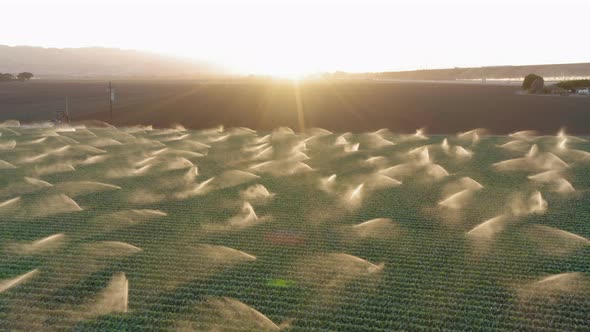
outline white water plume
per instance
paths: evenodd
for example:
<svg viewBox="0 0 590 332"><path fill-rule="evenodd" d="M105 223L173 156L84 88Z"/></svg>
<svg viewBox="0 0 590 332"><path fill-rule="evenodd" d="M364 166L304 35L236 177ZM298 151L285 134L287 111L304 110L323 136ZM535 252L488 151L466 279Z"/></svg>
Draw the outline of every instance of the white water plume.
<svg viewBox="0 0 590 332"><path fill-rule="evenodd" d="M444 208L453 209L459 209L464 207L472 197L474 194L474 190L470 189L465 189L448 196L438 203L438 205Z"/></svg>
<svg viewBox="0 0 590 332"><path fill-rule="evenodd" d="M458 180L459 187L460 186L466 189L477 190L481 189L484 187L480 183L469 177L464 177Z"/></svg>
<svg viewBox="0 0 590 332"><path fill-rule="evenodd" d="M71 146L71 150L82 153L87 154L103 154L107 152L107 151L88 145L77 144L79 145L75 145Z"/></svg>
<svg viewBox="0 0 590 332"><path fill-rule="evenodd" d="M91 193L104 192L104 191L117 190L121 189L121 187L115 185L97 182L89 181L70 181L56 184L55 187L59 190L72 197L74 197Z"/></svg>
<svg viewBox="0 0 590 332"><path fill-rule="evenodd" d="M333 135L333 133L332 132L322 128L310 128L305 131L311 136L324 136Z"/></svg>
<svg viewBox="0 0 590 332"><path fill-rule="evenodd" d="M126 313L128 310L128 294L129 284L125 273L121 272L114 274L110 282L98 297L88 313L93 316L97 316L115 313Z"/></svg>
<svg viewBox="0 0 590 332"><path fill-rule="evenodd" d="M568 140L566 137L562 137L557 145L557 148L561 150L563 150L567 149L566 144Z"/></svg>
<svg viewBox="0 0 590 332"><path fill-rule="evenodd" d="M305 172L313 171L313 169L308 165L300 161L282 160L271 160L251 166L249 169L255 172L260 173L264 173L269 174L276 177L287 176Z"/></svg>
<svg viewBox="0 0 590 332"><path fill-rule="evenodd" d="M19 146L21 146L36 145L42 143L46 141L48 137L43 137L29 141L21 142L20 141Z"/></svg>
<svg viewBox="0 0 590 332"><path fill-rule="evenodd" d="M261 159L268 158L272 158L272 146L268 143L256 143L251 145L247 145L241 149L243 150L241 151L253 153L255 154L254 159L260 158Z"/></svg>
<svg viewBox="0 0 590 332"><path fill-rule="evenodd" d="M58 248L64 244L65 240L65 235L61 233L57 233L29 243L19 244L15 244L11 246L12 251L19 254L26 254L24 255L42 253L48 251L54 250Z"/></svg>
<svg viewBox="0 0 590 332"><path fill-rule="evenodd" d="M433 161L430 158L430 154L428 151L428 146L424 146L418 153L418 163L422 165L425 165L431 162Z"/></svg>
<svg viewBox="0 0 590 332"><path fill-rule="evenodd" d="M91 222L102 227L105 231L114 230L120 228L142 223L167 216L167 213L160 210L142 209L130 209L110 213L93 218Z"/></svg>
<svg viewBox="0 0 590 332"><path fill-rule="evenodd" d="M127 256L135 254L144 251L140 248L130 244L118 241L100 241L98 242L88 243L83 245L83 249L86 254L93 257L110 257Z"/></svg>
<svg viewBox="0 0 590 332"><path fill-rule="evenodd" d="M559 170L567 168L568 164L551 152L539 153L536 145L533 145L525 157L506 160L493 164L496 169L502 171L515 171L522 170L526 171L537 170Z"/></svg>
<svg viewBox="0 0 590 332"><path fill-rule="evenodd" d="M40 176L58 173L68 172L72 172L77 170L70 164L62 163L54 163L56 164L52 164L43 166L35 166L33 172L35 176Z"/></svg>
<svg viewBox="0 0 590 332"><path fill-rule="evenodd" d="M271 218L267 216L258 217L252 206L249 202L243 202L242 206L239 212L235 215L222 222L208 223L203 225L203 230L213 232L218 232L231 231L243 229L255 226L269 221Z"/></svg>
<svg viewBox="0 0 590 332"><path fill-rule="evenodd" d="M575 160L587 161L590 160L590 152L574 149L570 149L568 150L563 154Z"/></svg>
<svg viewBox="0 0 590 332"><path fill-rule="evenodd" d="M528 153L527 153L525 157L528 158L532 158L538 155L538 148L537 144L533 144L530 149Z"/></svg>
<svg viewBox="0 0 590 332"><path fill-rule="evenodd" d="M12 164L3 160L0 160L0 169L13 169L17 167Z"/></svg>
<svg viewBox="0 0 590 332"><path fill-rule="evenodd" d="M168 143L166 142L180 141L190 137L192 135L190 134L184 134L182 135L174 136L167 138L162 139L162 140L160 141Z"/></svg>
<svg viewBox="0 0 590 332"><path fill-rule="evenodd" d="M33 270L21 275L14 278L0 280L0 293L2 293L23 283L31 279L36 276L39 272L38 269Z"/></svg>
<svg viewBox="0 0 590 332"><path fill-rule="evenodd" d="M329 192L333 192L336 181L337 175L335 174L329 175L331 176L321 178L320 181L319 187L322 191Z"/></svg>
<svg viewBox="0 0 590 332"><path fill-rule="evenodd" d="M450 146L448 142L448 139L446 138L444 138L441 144L441 149L446 153L448 153L450 150Z"/></svg>
<svg viewBox="0 0 590 332"><path fill-rule="evenodd" d="M430 154L429 153L428 146L423 146L409 151L409 155L414 156L418 159L416 160L419 165L425 165L431 162Z"/></svg>
<svg viewBox="0 0 590 332"><path fill-rule="evenodd" d="M377 167L383 168L386 164L390 163L389 162L387 158L383 156L377 156L373 157L370 157L366 159L361 162L362 165Z"/></svg>
<svg viewBox="0 0 590 332"><path fill-rule="evenodd" d="M106 178L122 178L129 177L142 176L148 173L153 165L149 164L144 166L139 167L125 168L116 168L107 170L105 174Z"/></svg>
<svg viewBox="0 0 590 332"><path fill-rule="evenodd" d="M228 330L236 331L240 330L247 331L278 331L282 328L276 324L263 314L251 307L235 299L226 297L210 298L196 308L199 313L199 317L204 317L198 321L186 320L177 323L176 331L223 331Z"/></svg>
<svg viewBox="0 0 590 332"><path fill-rule="evenodd" d="M155 156L151 156L142 159L134 163L135 166L137 167L141 167L149 164L157 159L157 157Z"/></svg>
<svg viewBox="0 0 590 332"><path fill-rule="evenodd" d="M362 135L361 139L363 144L364 149L365 148L372 149L380 149L385 147L394 146L395 144L394 142L384 138L377 132L373 132L375 133L369 133Z"/></svg>
<svg viewBox="0 0 590 332"><path fill-rule="evenodd" d="M251 203L252 204L264 204L271 200L274 196L274 194L271 194L264 186L260 184L256 184L251 186L244 190L240 192L240 196L243 200Z"/></svg>
<svg viewBox="0 0 590 332"><path fill-rule="evenodd" d="M80 148L75 147L78 142L70 144L67 144L58 148L46 149L41 153L37 153L33 155L25 156L18 162L23 164L33 163L37 163L42 161L50 157L57 157L62 158L68 156L79 155L85 153L87 153L89 148L96 149L89 146ZM101 149L101 153L105 153Z"/></svg>
<svg viewBox="0 0 590 332"><path fill-rule="evenodd" d="M203 154L206 151L212 147L210 145L194 140L185 139L178 141L174 141L168 142L168 145L177 149L181 150L196 151Z"/></svg>
<svg viewBox="0 0 590 332"><path fill-rule="evenodd" d="M426 173L430 176L434 178L436 180L440 180L448 176L449 176L449 174L441 165L435 164L428 164L426 168Z"/></svg>
<svg viewBox="0 0 590 332"><path fill-rule="evenodd" d="M421 129L417 129L414 135L414 137L421 140L425 140L429 138L423 133L425 133L425 129L423 128L419 128Z"/></svg>
<svg viewBox="0 0 590 332"><path fill-rule="evenodd" d="M267 218L259 218L255 212L252 206L249 202L244 202L240 212L226 221L227 225L233 228L244 228L253 226L265 221L267 221Z"/></svg>
<svg viewBox="0 0 590 332"><path fill-rule="evenodd" d="M226 263L244 261L252 261L257 260L255 256L242 251L221 245L199 244L195 248L197 255L211 262L222 263Z"/></svg>
<svg viewBox="0 0 590 332"><path fill-rule="evenodd" d="M555 181L561 177L560 172L556 171L552 170L554 171L548 171L533 175L529 176L528 175L528 179L538 182L543 183L550 183Z"/></svg>
<svg viewBox="0 0 590 332"><path fill-rule="evenodd" d="M171 158L156 159L152 166L154 166L158 169L162 171L167 171L194 168L196 169L195 165L191 161L186 158L182 157L175 157Z"/></svg>
<svg viewBox="0 0 590 332"><path fill-rule="evenodd" d="M543 198L541 192L536 191L529 195L528 197L522 194L518 194L514 195L509 202L509 210L511 214L518 217L533 214L538 214L540 215L545 213L547 209L548 204Z"/></svg>
<svg viewBox="0 0 590 332"><path fill-rule="evenodd" d="M20 196L0 203L0 213L5 214L3 215L9 214L12 216L20 218L35 218L44 217L57 214L68 213L82 211L82 209L76 202L66 195L62 194L49 194L36 198L32 198L22 199Z"/></svg>
<svg viewBox="0 0 590 332"><path fill-rule="evenodd" d="M524 151L528 148L529 144L525 141L519 140L514 140L499 146L502 148L514 151Z"/></svg>
<svg viewBox="0 0 590 332"><path fill-rule="evenodd" d="M525 130L516 132L508 135L511 137L524 140L529 140L533 138L538 135L536 131L528 130Z"/></svg>
<svg viewBox="0 0 590 332"><path fill-rule="evenodd" d="M526 232L531 240L535 242L544 253L554 256L561 256L569 254L581 248L590 246L590 240L579 235L563 230L547 226L539 225L532 225Z"/></svg>
<svg viewBox="0 0 590 332"><path fill-rule="evenodd" d="M454 152L456 157L462 159L468 159L472 157L473 155L473 151L469 150L466 149L461 146L455 146Z"/></svg>
<svg viewBox="0 0 590 332"><path fill-rule="evenodd" d="M568 194L573 193L576 191L570 182L564 179L565 178L559 178L555 183L554 189L553 190L558 193L564 194Z"/></svg>
<svg viewBox="0 0 590 332"><path fill-rule="evenodd" d="M470 238L480 240L490 240L494 237L505 228L506 216L501 215L485 221L474 227L474 228L467 232L467 236Z"/></svg>
<svg viewBox="0 0 590 332"><path fill-rule="evenodd" d="M406 163L402 164L396 165L379 171L379 173L390 177L395 178L410 176L416 172L416 166L413 164L409 163Z"/></svg>
<svg viewBox="0 0 590 332"><path fill-rule="evenodd" d="M565 294L569 300L574 297L584 298L590 291L590 281L582 272L567 272L565 273L555 274L547 276L519 287L518 294L521 301L540 300L553 304L562 300Z"/></svg>
<svg viewBox="0 0 590 332"><path fill-rule="evenodd" d="M355 152L359 151L360 143L356 143L354 144L348 144L344 145L344 151L348 153Z"/></svg>
<svg viewBox="0 0 590 332"><path fill-rule="evenodd" d="M259 179L259 176L249 172L238 170L229 170L231 171L226 171L219 175L213 178L211 182L207 185L210 187L217 190L232 187Z"/></svg>
<svg viewBox="0 0 590 332"><path fill-rule="evenodd" d="M8 196L21 195L31 193L42 190L53 186L51 184L45 181L34 178L28 177L24 177L22 182L18 181L19 182L10 183L0 190L0 196Z"/></svg>
<svg viewBox="0 0 590 332"><path fill-rule="evenodd" d="M486 130L482 128L479 128L457 134L457 138L462 141L469 141L473 144L477 143L480 139L480 135L486 134Z"/></svg>
<svg viewBox="0 0 590 332"><path fill-rule="evenodd" d="M362 191L365 184L363 183L361 183L353 189L351 190L349 194L347 194L348 198L349 201L354 202L358 202L361 200L363 191Z"/></svg>
<svg viewBox="0 0 590 332"><path fill-rule="evenodd" d="M337 137L334 144L337 145L345 145L349 144L344 135L341 135Z"/></svg>
<svg viewBox="0 0 590 332"><path fill-rule="evenodd" d="M560 139L569 139L570 141L577 142L587 142L587 140L582 138L567 135L564 128L561 128L557 134L557 138Z"/></svg>
<svg viewBox="0 0 590 332"><path fill-rule="evenodd" d="M22 135L18 132L9 128L5 127L0 127L0 134L2 134L2 136L19 136Z"/></svg>
<svg viewBox="0 0 590 332"><path fill-rule="evenodd" d="M362 258L344 253L330 253L302 259L299 263L294 266L295 275L302 283L311 285L317 288L316 294L321 302L330 302L334 300L334 291L342 288L350 282L356 279L378 277L384 268L385 263L375 264L370 262Z"/></svg>
<svg viewBox="0 0 590 332"><path fill-rule="evenodd" d="M372 219L353 226L352 228L359 237L364 238L379 238L386 237L394 233L398 228L395 222L389 218L375 218L377 219Z"/></svg>
<svg viewBox="0 0 590 332"><path fill-rule="evenodd" d="M549 184L551 187L551 191L563 194L573 193L575 190L570 182L563 178L561 176L560 172L556 171L548 171L533 175L529 176L528 175L528 179L538 183L545 184Z"/></svg>
<svg viewBox="0 0 590 332"><path fill-rule="evenodd" d="M0 122L0 128L17 128L21 126L20 121L16 120L4 120L6 121Z"/></svg>
<svg viewBox="0 0 590 332"><path fill-rule="evenodd" d="M274 155L274 151L272 146L268 145L268 143L266 143L258 147L262 150L254 155L253 159L260 159L265 160L272 159Z"/></svg>
<svg viewBox="0 0 590 332"><path fill-rule="evenodd" d="M367 189L373 190L377 190L389 188L396 187L402 184L402 182L388 176L378 173L374 173L376 174L371 174L365 178L364 185Z"/></svg>
<svg viewBox="0 0 590 332"><path fill-rule="evenodd" d="M87 144L96 148L98 148L114 146L122 145L122 143L114 139L105 137L99 137L94 139L87 142Z"/></svg>
<svg viewBox="0 0 590 332"><path fill-rule="evenodd" d="M16 141L14 140L7 140L9 141L1 142L0 143L0 150L10 150L14 149L16 145Z"/></svg>
<svg viewBox="0 0 590 332"><path fill-rule="evenodd" d="M64 194L56 194L47 196L35 202L30 208L36 211L30 211L31 214L38 217L51 215L64 213L68 213L73 212L82 211L82 208L72 199L68 196Z"/></svg>

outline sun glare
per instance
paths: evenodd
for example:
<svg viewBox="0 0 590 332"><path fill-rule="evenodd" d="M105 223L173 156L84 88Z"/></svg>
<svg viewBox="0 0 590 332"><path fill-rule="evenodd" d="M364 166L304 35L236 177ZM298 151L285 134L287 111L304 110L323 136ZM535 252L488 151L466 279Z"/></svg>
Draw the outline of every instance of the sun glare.
<svg viewBox="0 0 590 332"><path fill-rule="evenodd" d="M288 66L282 67L271 68L259 70L254 74L262 75L266 75L281 79L289 79L294 81L304 79L313 75L314 71L309 69L303 68L299 68L296 66L292 66L286 65Z"/></svg>

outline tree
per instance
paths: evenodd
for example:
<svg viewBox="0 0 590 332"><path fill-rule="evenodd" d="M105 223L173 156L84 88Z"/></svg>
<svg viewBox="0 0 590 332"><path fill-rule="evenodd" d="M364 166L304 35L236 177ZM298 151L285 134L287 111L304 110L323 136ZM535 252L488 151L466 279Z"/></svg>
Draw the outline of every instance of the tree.
<svg viewBox="0 0 590 332"><path fill-rule="evenodd" d="M525 90L529 90L535 80L540 79L544 81L542 77L534 74L530 74L525 77L523 82L522 87Z"/></svg>
<svg viewBox="0 0 590 332"><path fill-rule="evenodd" d="M0 81L9 81L14 79L14 76L12 74L8 73L0 73Z"/></svg>
<svg viewBox="0 0 590 332"><path fill-rule="evenodd" d="M19 80L23 81L31 79L34 75L32 73L28 72L22 72L18 74L17 77Z"/></svg>

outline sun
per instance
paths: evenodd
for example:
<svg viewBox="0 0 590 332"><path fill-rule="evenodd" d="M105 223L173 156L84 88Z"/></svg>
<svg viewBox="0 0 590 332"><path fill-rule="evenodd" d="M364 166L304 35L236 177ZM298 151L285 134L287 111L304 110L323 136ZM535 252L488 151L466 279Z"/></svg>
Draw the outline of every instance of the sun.
<svg viewBox="0 0 590 332"><path fill-rule="evenodd" d="M263 70L258 74L269 76L280 79L287 79L295 81L301 80L312 76L315 72L312 70L305 68L290 67L286 68L268 68L267 70Z"/></svg>

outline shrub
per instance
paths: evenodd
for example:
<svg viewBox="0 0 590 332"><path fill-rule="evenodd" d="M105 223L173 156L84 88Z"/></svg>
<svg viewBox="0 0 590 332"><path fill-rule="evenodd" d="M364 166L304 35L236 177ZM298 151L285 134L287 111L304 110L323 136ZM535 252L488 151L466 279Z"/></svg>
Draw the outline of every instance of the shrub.
<svg viewBox="0 0 590 332"><path fill-rule="evenodd" d="M529 90L535 80L539 79L543 80L543 78L541 76L533 74L530 74L525 77L523 82L522 87L525 90Z"/></svg>

